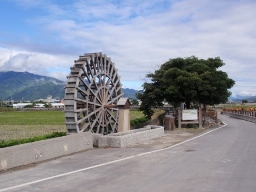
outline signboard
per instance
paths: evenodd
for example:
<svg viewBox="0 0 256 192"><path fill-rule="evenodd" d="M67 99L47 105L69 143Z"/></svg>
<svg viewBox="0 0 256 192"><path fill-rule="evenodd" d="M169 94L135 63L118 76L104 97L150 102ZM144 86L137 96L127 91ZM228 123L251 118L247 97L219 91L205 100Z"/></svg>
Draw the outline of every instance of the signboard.
<svg viewBox="0 0 256 192"><path fill-rule="evenodd" d="M182 120L197 120L198 118L198 113L196 109L190 109L188 110L182 110Z"/></svg>

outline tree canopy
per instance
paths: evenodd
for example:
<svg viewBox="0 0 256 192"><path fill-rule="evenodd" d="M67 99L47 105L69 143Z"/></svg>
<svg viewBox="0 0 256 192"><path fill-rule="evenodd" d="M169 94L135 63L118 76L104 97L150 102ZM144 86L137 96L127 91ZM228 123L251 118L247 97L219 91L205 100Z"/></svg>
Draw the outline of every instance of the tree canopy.
<svg viewBox="0 0 256 192"><path fill-rule="evenodd" d="M229 90L235 83L235 81L229 78L226 72L217 69L225 65L219 57L204 59L199 59L194 56L185 58L177 58L171 59L167 62L161 65L159 69L152 73L147 74L146 77L150 78L150 82L145 82L143 85L143 90L138 92L137 96L142 102L140 108L147 117L151 117L153 113L151 108L155 106L162 106L163 101L170 103L176 106L182 102L185 102L188 107L192 103L201 103L211 105L222 103L226 102L231 94Z"/></svg>

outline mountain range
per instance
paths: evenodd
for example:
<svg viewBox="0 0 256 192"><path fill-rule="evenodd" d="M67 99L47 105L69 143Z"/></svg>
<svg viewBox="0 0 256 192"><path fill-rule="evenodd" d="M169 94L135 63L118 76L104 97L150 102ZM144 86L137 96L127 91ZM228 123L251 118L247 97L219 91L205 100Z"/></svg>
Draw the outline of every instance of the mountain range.
<svg viewBox="0 0 256 192"><path fill-rule="evenodd" d="M0 100L4 100L27 101L33 101L39 99L44 99L50 95L54 98L63 99L65 94L64 88L66 84L66 82L51 77L38 75L32 73L26 72L22 72L9 71L5 72L0 72ZM125 88L127 89L123 89L124 97L127 97L131 98L136 99L137 90L131 89Z"/></svg>
<svg viewBox="0 0 256 192"><path fill-rule="evenodd" d="M229 101L238 102L242 102L243 100L247 100L249 102L256 102L256 96L250 96L236 95L235 97L231 96L230 98L229 96Z"/></svg>
<svg viewBox="0 0 256 192"><path fill-rule="evenodd" d="M52 77L37 75L32 73L26 72L17 72L13 71L1 72L0 70L0 100L30 101L33 101L39 99L45 99L51 94L52 98L63 99L65 94L64 88L66 84L66 82L57 79ZM242 100L246 100L249 102L256 102L256 96L246 96L236 95L235 97L233 96L229 97L229 101L236 102L241 102ZM133 89L125 88L123 89L124 97L128 97L136 100L136 94L138 91Z"/></svg>

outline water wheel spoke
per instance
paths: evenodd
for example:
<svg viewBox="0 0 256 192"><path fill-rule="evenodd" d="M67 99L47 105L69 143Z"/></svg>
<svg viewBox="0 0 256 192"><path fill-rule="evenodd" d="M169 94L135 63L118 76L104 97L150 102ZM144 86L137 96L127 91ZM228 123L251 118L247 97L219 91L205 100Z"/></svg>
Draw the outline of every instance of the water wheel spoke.
<svg viewBox="0 0 256 192"><path fill-rule="evenodd" d="M101 107L101 105L97 103L90 102L90 101L78 98L76 98L75 101L82 102L83 103L87 103L93 105L97 105L95 106Z"/></svg>
<svg viewBox="0 0 256 192"><path fill-rule="evenodd" d="M93 127L97 124L101 124L99 122L100 115L102 114L102 111L99 111L96 116L96 117L91 126Z"/></svg>
<svg viewBox="0 0 256 192"><path fill-rule="evenodd" d="M83 128L82 126L81 132L85 131L87 128L87 126L88 128L90 124L86 124Z"/></svg>
<svg viewBox="0 0 256 192"><path fill-rule="evenodd" d="M84 97L88 96L90 94L88 93L84 90L83 91L80 87L76 87L76 88L80 94Z"/></svg>
<svg viewBox="0 0 256 192"><path fill-rule="evenodd" d="M99 102L100 102L99 98L95 95L95 91L92 90L89 85L87 85L84 81L83 83L85 86L90 92L98 101Z"/></svg>
<svg viewBox="0 0 256 192"><path fill-rule="evenodd" d="M114 116L113 115L110 111L107 110L108 116L110 121L110 119L113 119L116 123L118 121L116 117Z"/></svg>
<svg viewBox="0 0 256 192"><path fill-rule="evenodd" d="M90 62L88 62L87 68L89 72L88 76L89 75L92 76L88 79L92 80L91 82L92 84L92 81L93 81L96 88L98 88L97 85L97 83L95 81L95 77L96 71L93 72L91 66L94 66L92 65L93 61L91 59Z"/></svg>
<svg viewBox="0 0 256 192"><path fill-rule="evenodd" d="M111 101L110 98L112 96L108 96L108 101L109 99L110 101L107 103L109 105L113 103L117 103L117 102L123 95L122 93L121 95L117 95L116 97L111 99Z"/></svg>
<svg viewBox="0 0 256 192"><path fill-rule="evenodd" d="M78 113L88 111L88 109L86 108L82 108L74 110L75 113Z"/></svg>
<svg viewBox="0 0 256 192"><path fill-rule="evenodd" d="M96 131L98 134L100 132L100 128L102 123L104 123L101 121L105 121L103 119L103 111L101 111L99 112L97 118L98 116L98 125Z"/></svg>
<svg viewBox="0 0 256 192"><path fill-rule="evenodd" d="M96 114L101 110L103 109L99 108L97 110L93 111L87 115L82 118L78 121L76 122L80 123L85 120L88 120L89 122L90 117Z"/></svg>
<svg viewBox="0 0 256 192"><path fill-rule="evenodd" d="M110 87L111 81L112 80L108 77L106 84L107 87Z"/></svg>
<svg viewBox="0 0 256 192"><path fill-rule="evenodd" d="M100 89L99 94L99 100L102 101L104 100L104 97L105 93L104 89Z"/></svg>
<svg viewBox="0 0 256 192"><path fill-rule="evenodd" d="M86 79L87 77L88 83L91 83L90 77L89 76L84 67L83 69L82 67L83 75L85 75Z"/></svg>

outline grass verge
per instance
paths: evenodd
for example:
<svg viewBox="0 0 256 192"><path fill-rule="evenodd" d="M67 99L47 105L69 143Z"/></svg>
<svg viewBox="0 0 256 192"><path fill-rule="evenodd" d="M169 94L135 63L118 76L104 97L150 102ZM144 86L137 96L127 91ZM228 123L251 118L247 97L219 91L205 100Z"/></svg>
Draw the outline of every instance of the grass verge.
<svg viewBox="0 0 256 192"><path fill-rule="evenodd" d="M66 132L52 132L54 133L38 136L30 138L26 138L14 140L0 140L0 148L3 148L12 146L21 144L34 142L37 141L44 140L57 137L65 136L66 134Z"/></svg>

